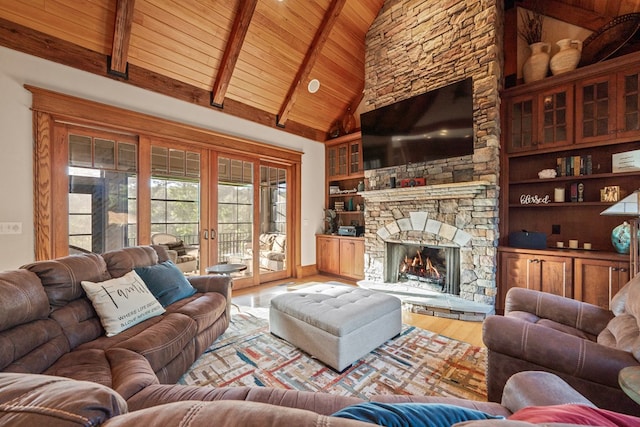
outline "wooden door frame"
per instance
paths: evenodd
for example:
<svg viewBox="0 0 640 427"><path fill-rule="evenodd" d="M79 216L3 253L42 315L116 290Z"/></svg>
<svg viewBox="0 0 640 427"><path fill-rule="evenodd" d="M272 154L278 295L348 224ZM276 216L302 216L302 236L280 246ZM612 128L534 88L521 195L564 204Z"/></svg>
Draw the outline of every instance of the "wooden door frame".
<svg viewBox="0 0 640 427"><path fill-rule="evenodd" d="M157 138L214 150L231 155L250 156L257 162L264 160L288 165L291 169L291 201L294 214L290 221L291 232L288 242L291 246L294 258L290 264L291 275L297 277L301 271L301 172L302 152L288 148L278 147L197 127L84 99L32 86L24 85L32 94L34 145L34 210L35 260L53 259L68 254L68 247L56 247L56 242L61 240L54 232L60 232L55 221L59 215L53 213L63 201L53 199L54 185L65 186L59 177L67 175L64 168L68 162L64 150L54 149L54 143L62 144L66 134L55 132L57 125L71 124L116 132L127 132L138 136L140 143L139 158L150 149L150 141ZM137 244L150 244L148 233L141 233ZM150 166L140 162L138 173L148 175ZM139 223L148 219L143 212L138 219ZM151 196L143 191L138 198ZM213 171L208 164L208 174Z"/></svg>

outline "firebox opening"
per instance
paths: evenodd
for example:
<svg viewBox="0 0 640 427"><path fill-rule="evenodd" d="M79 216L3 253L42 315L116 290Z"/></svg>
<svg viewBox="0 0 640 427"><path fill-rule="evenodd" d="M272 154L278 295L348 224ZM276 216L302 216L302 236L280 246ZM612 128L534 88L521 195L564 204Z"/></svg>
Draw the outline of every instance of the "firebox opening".
<svg viewBox="0 0 640 427"><path fill-rule="evenodd" d="M386 282L395 283L399 282L440 292L459 295L460 268L459 257L459 247L421 245L387 242L387 267Z"/></svg>

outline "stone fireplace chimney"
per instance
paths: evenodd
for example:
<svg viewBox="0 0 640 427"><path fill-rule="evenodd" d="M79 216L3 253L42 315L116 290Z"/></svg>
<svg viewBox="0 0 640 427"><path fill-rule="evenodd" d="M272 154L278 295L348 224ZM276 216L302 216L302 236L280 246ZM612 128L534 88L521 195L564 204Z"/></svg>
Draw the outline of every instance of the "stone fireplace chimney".
<svg viewBox="0 0 640 427"><path fill-rule="evenodd" d="M375 109L469 77L473 78L474 155L406 165L399 167L365 171L365 275L368 281L384 282L385 242L406 240L421 245L455 245L460 250L460 298L479 303L495 305L498 232L498 207L500 163L500 90L502 83L502 41L503 2L495 0L473 0L462 2L422 0L387 0L366 35L364 111ZM391 177L396 183L404 179L426 178L427 186L408 188L390 188Z"/></svg>

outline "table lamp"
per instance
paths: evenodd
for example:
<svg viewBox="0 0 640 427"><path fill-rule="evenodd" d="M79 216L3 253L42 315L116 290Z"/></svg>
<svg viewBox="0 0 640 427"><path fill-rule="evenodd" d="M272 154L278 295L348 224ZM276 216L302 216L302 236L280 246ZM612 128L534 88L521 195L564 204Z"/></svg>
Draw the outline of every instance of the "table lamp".
<svg viewBox="0 0 640 427"><path fill-rule="evenodd" d="M640 224L639 218L640 214L639 206L640 204L640 190L637 190L600 213L603 215L611 215L632 217L629 222L630 224L630 278L632 278L640 272L639 256L638 235Z"/></svg>

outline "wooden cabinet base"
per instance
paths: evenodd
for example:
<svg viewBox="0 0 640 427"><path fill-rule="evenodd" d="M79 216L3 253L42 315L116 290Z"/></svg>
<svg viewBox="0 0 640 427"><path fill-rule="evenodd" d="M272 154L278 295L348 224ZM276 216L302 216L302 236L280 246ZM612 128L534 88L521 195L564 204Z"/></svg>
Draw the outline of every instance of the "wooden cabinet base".
<svg viewBox="0 0 640 427"><path fill-rule="evenodd" d="M316 261L319 272L332 274L353 279L360 280L364 278L364 239L353 237L329 235L316 235Z"/></svg>

